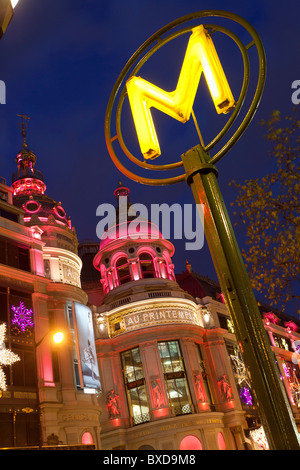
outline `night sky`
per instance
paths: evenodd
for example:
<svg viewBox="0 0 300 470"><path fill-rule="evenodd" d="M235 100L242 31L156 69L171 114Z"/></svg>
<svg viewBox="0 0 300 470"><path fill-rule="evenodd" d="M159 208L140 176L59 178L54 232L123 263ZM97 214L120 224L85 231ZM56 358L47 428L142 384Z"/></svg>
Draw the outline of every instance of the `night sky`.
<svg viewBox="0 0 300 470"><path fill-rule="evenodd" d="M292 111L291 83L300 78L299 49L299 18L296 1L290 0L230 0L218 1L146 0L111 0L107 2L95 0L20 0L13 19L0 43L1 70L0 77L6 84L6 104L0 106L1 151L0 174L11 185L11 173L16 170L15 157L22 145L17 114L28 114L30 118L28 130L28 146L37 156L36 168L44 172L47 195L61 202L76 229L79 241L86 239L96 239L96 226L99 220L95 215L98 204L116 202L113 193L119 179L130 188L130 201L142 203L194 204L192 192L185 183L174 186L155 187L140 185L120 175L109 157L104 138L104 122L107 103L114 84L127 61L146 39L165 25L180 17L199 10L218 9L231 11L247 19L259 33L265 48L267 60L267 78L264 93L256 115L243 137L218 165L220 186L230 216L234 210L230 205L236 195L234 188L227 185L233 179L242 183L245 179L263 176L272 169L272 161L268 155L268 146L263 136L264 130L257 124L263 119L267 119L275 108L284 115ZM181 44L167 48L168 60L159 58L139 73L164 88L176 86L177 73L182 63L182 53L186 46ZM159 131L164 137L161 142L167 160L178 161L181 153L199 143L195 134L191 129L170 119ZM176 251L174 259L176 273L185 270L185 259L190 260L193 270L217 280L206 243L202 250L185 252L185 240L175 242ZM205 139L213 136L214 125L209 122L216 119L216 114L204 114L204 106L198 117L200 127ZM236 65L226 61L226 50L224 67L234 86L239 87L240 59L236 58ZM242 248L244 242L243 233L238 227L236 234ZM126 132L131 133L131 122L125 124ZM205 100L205 91L199 87L201 98ZM136 137L132 134L124 137L132 141ZM161 83L156 72L162 73Z"/></svg>

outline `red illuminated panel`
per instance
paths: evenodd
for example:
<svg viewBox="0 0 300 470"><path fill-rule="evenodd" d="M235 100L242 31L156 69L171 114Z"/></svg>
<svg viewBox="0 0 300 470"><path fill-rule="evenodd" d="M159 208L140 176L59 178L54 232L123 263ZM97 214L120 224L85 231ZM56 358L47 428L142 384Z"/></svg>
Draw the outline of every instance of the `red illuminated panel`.
<svg viewBox="0 0 300 470"><path fill-rule="evenodd" d="M180 450L203 450L203 447L201 442L196 436L192 435L186 435L182 440L180 444Z"/></svg>
<svg viewBox="0 0 300 470"><path fill-rule="evenodd" d="M82 444L86 445L90 445L93 444L93 438L90 432L85 432L82 436L82 440L81 438Z"/></svg>

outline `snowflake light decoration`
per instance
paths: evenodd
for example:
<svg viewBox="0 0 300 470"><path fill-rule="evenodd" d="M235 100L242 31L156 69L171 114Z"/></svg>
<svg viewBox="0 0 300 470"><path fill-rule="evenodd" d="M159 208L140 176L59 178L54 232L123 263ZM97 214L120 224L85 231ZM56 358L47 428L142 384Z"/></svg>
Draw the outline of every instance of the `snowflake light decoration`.
<svg viewBox="0 0 300 470"><path fill-rule="evenodd" d="M17 361L21 360L19 356L11 351L5 348L5 344L4 341L6 333L6 325L7 324L3 323L0 326L0 387L4 392L6 389L6 377L4 372L2 366L11 365Z"/></svg>
<svg viewBox="0 0 300 470"><path fill-rule="evenodd" d="M25 331L27 327L33 327L34 325L32 318L33 313L32 309L27 309L23 302L20 302L20 305L17 307L13 306L10 308L14 311L14 316L11 321L12 324L15 324L20 327L21 331L23 332Z"/></svg>

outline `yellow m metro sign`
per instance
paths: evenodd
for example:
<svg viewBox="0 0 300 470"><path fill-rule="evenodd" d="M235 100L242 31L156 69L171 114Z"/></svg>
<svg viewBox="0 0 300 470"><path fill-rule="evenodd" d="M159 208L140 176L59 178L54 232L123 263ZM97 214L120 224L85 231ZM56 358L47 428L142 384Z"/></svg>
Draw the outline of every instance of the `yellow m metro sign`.
<svg viewBox="0 0 300 470"><path fill-rule="evenodd" d="M235 102L211 37L202 24L194 28L190 37L182 67L175 91L168 92L139 77L133 76L126 83L129 101L142 154L145 159L153 159L159 156L161 152L150 109L154 107L184 124L189 120L202 72L204 73L217 113L226 113L234 107Z"/></svg>

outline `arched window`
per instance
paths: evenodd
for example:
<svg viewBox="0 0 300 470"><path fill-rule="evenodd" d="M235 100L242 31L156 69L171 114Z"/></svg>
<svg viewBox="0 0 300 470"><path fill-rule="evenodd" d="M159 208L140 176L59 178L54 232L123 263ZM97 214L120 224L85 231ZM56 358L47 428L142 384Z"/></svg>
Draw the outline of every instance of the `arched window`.
<svg viewBox="0 0 300 470"><path fill-rule="evenodd" d="M218 442L219 450L226 450L226 445L224 437L222 433L223 432L219 432L217 438Z"/></svg>
<svg viewBox="0 0 300 470"><path fill-rule="evenodd" d="M143 279L144 278L154 278L155 276L155 271L154 266L153 259L151 255L147 253L142 253L139 255L140 265Z"/></svg>
<svg viewBox="0 0 300 470"><path fill-rule="evenodd" d="M90 432L85 432L82 436L81 442L83 443L81 444L88 445L92 445L93 443L93 438Z"/></svg>
<svg viewBox="0 0 300 470"><path fill-rule="evenodd" d="M119 282L120 285L124 284L132 280L131 279L129 268L128 259L125 257L121 257L123 258L119 258L116 264L116 268Z"/></svg>
<svg viewBox="0 0 300 470"><path fill-rule="evenodd" d="M182 440L180 444L180 450L203 450L203 447L201 442L196 436L192 435L186 435Z"/></svg>

